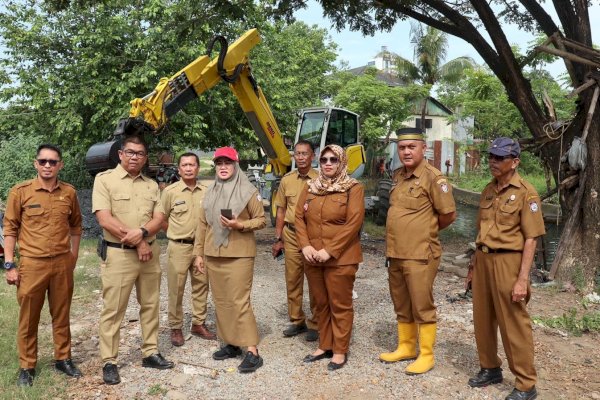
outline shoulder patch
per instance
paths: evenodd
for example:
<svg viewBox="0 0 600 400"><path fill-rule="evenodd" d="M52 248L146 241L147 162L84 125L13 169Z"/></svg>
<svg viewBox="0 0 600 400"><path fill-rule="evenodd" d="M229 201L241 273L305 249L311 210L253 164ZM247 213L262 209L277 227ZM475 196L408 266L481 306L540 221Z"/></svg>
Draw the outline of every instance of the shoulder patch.
<svg viewBox="0 0 600 400"><path fill-rule="evenodd" d="M535 213L538 212L539 208L538 203L534 201L529 203L529 207L531 211L531 212Z"/></svg>
<svg viewBox="0 0 600 400"><path fill-rule="evenodd" d="M256 197L259 202L262 202L262 198L260 194L259 195L257 192Z"/></svg>
<svg viewBox="0 0 600 400"><path fill-rule="evenodd" d="M438 179L436 183L438 184L447 183L447 179L445 178L441 178L439 179Z"/></svg>
<svg viewBox="0 0 600 400"><path fill-rule="evenodd" d="M449 188L448 184L445 179L443 180L438 181L438 183L440 186L440 188L443 193L447 193L449 192Z"/></svg>

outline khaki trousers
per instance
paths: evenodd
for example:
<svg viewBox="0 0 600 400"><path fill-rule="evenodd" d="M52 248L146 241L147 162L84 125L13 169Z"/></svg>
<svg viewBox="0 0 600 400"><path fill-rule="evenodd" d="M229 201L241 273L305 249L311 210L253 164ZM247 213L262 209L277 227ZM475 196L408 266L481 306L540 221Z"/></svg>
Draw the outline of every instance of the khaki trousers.
<svg viewBox="0 0 600 400"><path fill-rule="evenodd" d="M390 264L388 269L389 281L389 286L395 313L398 322L424 324L436 322L436 308L433 297L433 284L439 267L440 257L425 261L390 258Z"/></svg>
<svg viewBox="0 0 600 400"><path fill-rule="evenodd" d="M502 362L497 353L498 344L497 333L499 327L510 370L516 377L515 387L519 390L528 391L535 385L537 379L534 363L534 350L531 321L526 306L530 296L530 288L525 302L512 302L512 290L520 271L521 253L493 253L487 254L477 250L472 282L474 330L481 368L493 368L500 367Z"/></svg>
<svg viewBox="0 0 600 400"><path fill-rule="evenodd" d="M295 232L286 226L283 231L284 246L285 252L285 274L287 295L288 313L289 319L293 324L298 325L306 322L309 329L317 329L317 324L314 297L309 287L309 301L312 318L307 319L303 310L304 268L303 256L297 245Z"/></svg>
<svg viewBox="0 0 600 400"><path fill-rule="evenodd" d="M207 299L209 287L207 274L195 273L193 265L194 258L193 253L193 244L180 243L173 241L169 241L167 249L168 265L167 269L168 287L168 320L170 329L182 329L183 321L183 309L182 305L184 292L188 274L189 274L191 283L192 305L192 324L197 325L201 325L205 322L207 311Z"/></svg>
<svg viewBox="0 0 600 400"><path fill-rule="evenodd" d="M57 256L38 258L21 256L19 265L20 284L17 290L17 299L20 307L17 340L20 368L36 368L38 344L37 337L41 311L47 294L50 314L52 318L52 327L54 347L54 360L63 360L71 358L70 309L74 285L73 280L73 272L74 262L72 254L68 252Z"/></svg>
<svg viewBox="0 0 600 400"><path fill-rule="evenodd" d="M354 313L352 295L353 286L358 268L357 264L352 265L330 266L324 267L305 264L305 269L310 289L314 296L316 313L319 331L319 348L325 350L331 350L335 353L344 354L348 352L351 337Z"/></svg>
<svg viewBox="0 0 600 400"><path fill-rule="evenodd" d="M236 346L256 346L259 342L258 331L251 303L251 295L254 267L254 257L237 258L205 256L204 260L207 270L215 306L217 325L217 335L224 343Z"/></svg>
<svg viewBox="0 0 600 400"><path fill-rule="evenodd" d="M141 348L143 357L147 357L158 352L159 304L161 271L159 263L160 249L156 240L152 245L153 258L146 262L140 262L136 250L113 248L108 246L106 263L101 269L101 276L103 288L103 307L100 317L99 335L100 339L100 354L103 363L116 363L118 354L120 337L120 327L125 314L132 289L135 284L137 299L141 309L139 313L142 335L142 344Z"/></svg>

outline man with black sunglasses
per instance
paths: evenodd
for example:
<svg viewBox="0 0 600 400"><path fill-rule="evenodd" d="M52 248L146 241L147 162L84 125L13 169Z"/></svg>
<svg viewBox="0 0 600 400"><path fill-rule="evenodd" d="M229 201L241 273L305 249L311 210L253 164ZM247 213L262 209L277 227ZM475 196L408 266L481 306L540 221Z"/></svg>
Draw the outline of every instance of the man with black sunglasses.
<svg viewBox="0 0 600 400"><path fill-rule="evenodd" d="M73 273L77 259L81 234L81 214L76 192L73 186L58 180L58 174L63 166L60 148L50 144L43 144L38 147L34 166L37 171L37 177L14 186L9 193L4 221L6 282L17 287L17 298L20 308L17 341L20 363L18 386L33 386L37 361L37 336L41 310L47 294L53 329L55 369L71 377L83 376L71 359L70 309L73 291ZM20 256L18 269L14 258L17 241Z"/></svg>
<svg viewBox="0 0 600 400"><path fill-rule="evenodd" d="M476 242L477 250L471 260L465 286L472 284L474 329L480 364L480 372L467 382L472 387L481 387L502 382L502 362L497 353L497 332L499 327L509 367L516 379L514 390L505 398L509 400L532 400L538 396L535 386L537 379L534 364L534 351L531 322L526 306L531 294L529 273L534 257L538 237L545 233L540 199L534 187L519 176L517 170L520 160L520 146L514 139L501 137L494 140L489 149L489 166L493 179L484 189L481 195L477 221L478 231Z"/></svg>

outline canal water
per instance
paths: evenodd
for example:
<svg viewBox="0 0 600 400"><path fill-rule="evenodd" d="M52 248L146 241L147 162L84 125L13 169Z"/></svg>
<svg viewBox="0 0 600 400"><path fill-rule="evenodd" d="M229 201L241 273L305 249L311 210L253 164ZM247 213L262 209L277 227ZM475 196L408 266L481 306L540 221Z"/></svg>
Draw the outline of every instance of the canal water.
<svg viewBox="0 0 600 400"><path fill-rule="evenodd" d="M454 232L463 236L470 241L475 241L477 232L476 227L477 211L478 213L477 207L472 206L460 203L457 203L457 219L451 226ZM546 250L546 267L549 268L554 258L560 236L563 228L562 224L557 225L556 222L545 222L546 234L543 238L545 250ZM535 260L538 261L538 268L541 268L541 260Z"/></svg>

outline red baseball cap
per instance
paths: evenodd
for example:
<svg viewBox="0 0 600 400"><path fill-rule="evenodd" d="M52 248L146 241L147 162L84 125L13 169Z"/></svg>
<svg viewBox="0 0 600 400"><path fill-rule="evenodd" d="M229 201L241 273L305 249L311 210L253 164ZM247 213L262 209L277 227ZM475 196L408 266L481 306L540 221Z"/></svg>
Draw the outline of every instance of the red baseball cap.
<svg viewBox="0 0 600 400"><path fill-rule="evenodd" d="M223 147L216 149L216 150L214 154L213 160L216 160L217 158L224 157L236 162L239 162L239 157L237 152L234 148L230 147Z"/></svg>

